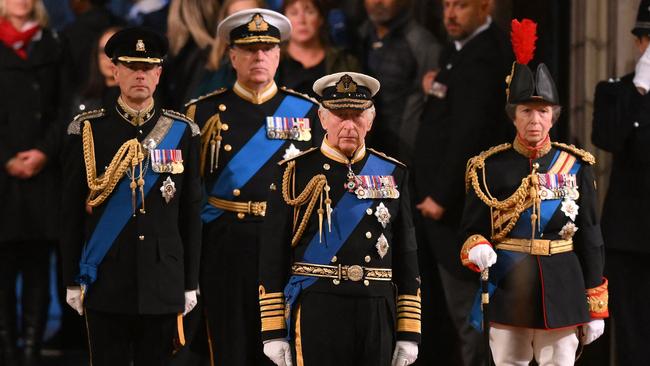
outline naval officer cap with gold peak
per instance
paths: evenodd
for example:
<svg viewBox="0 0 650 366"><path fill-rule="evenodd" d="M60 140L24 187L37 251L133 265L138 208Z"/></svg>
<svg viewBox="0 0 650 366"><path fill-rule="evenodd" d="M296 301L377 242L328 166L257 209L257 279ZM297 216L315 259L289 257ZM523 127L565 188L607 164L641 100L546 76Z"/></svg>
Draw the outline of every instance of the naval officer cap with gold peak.
<svg viewBox="0 0 650 366"><path fill-rule="evenodd" d="M217 34L219 38L225 40L232 46L254 44L278 44L289 39L291 32L291 24L288 18L281 14L271 10L259 8L253 8L240 11L230 15L226 18L218 25Z"/></svg>
<svg viewBox="0 0 650 366"><path fill-rule="evenodd" d="M118 62L127 63L144 63L161 65L168 49L168 42L166 38L155 31L142 27L130 27L117 32L107 42L104 49L105 54L116 64Z"/></svg>
<svg viewBox="0 0 650 366"><path fill-rule="evenodd" d="M372 107L374 103L372 99L380 89L380 82L374 78L364 74L352 72L341 72L324 76L316 81L313 86L313 90L321 97L321 102L324 107L331 110L344 109L351 109L364 110Z"/></svg>

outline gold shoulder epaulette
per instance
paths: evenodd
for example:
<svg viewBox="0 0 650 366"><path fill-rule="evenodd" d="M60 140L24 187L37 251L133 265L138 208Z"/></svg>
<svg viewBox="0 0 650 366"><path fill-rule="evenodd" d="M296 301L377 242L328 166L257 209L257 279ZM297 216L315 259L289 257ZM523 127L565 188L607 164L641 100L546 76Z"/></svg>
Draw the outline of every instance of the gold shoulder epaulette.
<svg viewBox="0 0 650 366"><path fill-rule="evenodd" d="M289 161L293 160L297 158L312 152L319 149L317 148L319 147L313 147L301 152L295 156L292 157L287 159L282 160L277 164L280 166L284 164Z"/></svg>
<svg viewBox="0 0 650 366"><path fill-rule="evenodd" d="M185 122L190 126L192 132L192 136L195 136L200 134L200 129L196 123L192 121L192 119L181 113L172 110L162 109L162 113L166 116L171 118Z"/></svg>
<svg viewBox="0 0 650 366"><path fill-rule="evenodd" d="M283 86L279 88L281 89L281 90L290 94L298 96L308 100L319 106L321 105L319 101L315 98L307 94L301 93L292 89Z"/></svg>
<svg viewBox="0 0 650 366"><path fill-rule="evenodd" d="M595 157L589 152L585 150L575 147L577 146L557 142L553 142L552 145L560 149L564 150L580 157L582 160L590 165L592 165L596 163Z"/></svg>
<svg viewBox="0 0 650 366"><path fill-rule="evenodd" d="M207 94L203 95L191 100L184 105L186 108L204 99L221 94L228 90L229 89L224 87L215 90Z"/></svg>
<svg viewBox="0 0 650 366"><path fill-rule="evenodd" d="M470 185L470 175L471 171L474 171L479 168L483 168L485 160L491 156L506 150L510 149L512 145L511 143L505 143L490 148L484 151L468 160L466 167L465 177L466 189L466 193L469 189Z"/></svg>
<svg viewBox="0 0 650 366"><path fill-rule="evenodd" d="M98 109L84 112L74 117L73 121L69 123L67 130L67 135L81 135L81 123L86 120L91 119L102 117L106 114L104 109Z"/></svg>
<svg viewBox="0 0 650 366"><path fill-rule="evenodd" d="M402 167L405 168L407 168L406 164L392 157L391 157L384 153L376 150L372 148L367 148L367 150L386 159L396 163Z"/></svg>

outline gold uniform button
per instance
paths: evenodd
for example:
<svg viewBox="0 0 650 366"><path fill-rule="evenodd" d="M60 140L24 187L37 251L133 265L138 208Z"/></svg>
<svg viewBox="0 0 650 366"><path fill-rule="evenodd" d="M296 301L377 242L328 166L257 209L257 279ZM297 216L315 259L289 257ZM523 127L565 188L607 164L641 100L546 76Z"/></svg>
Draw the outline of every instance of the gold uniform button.
<svg viewBox="0 0 650 366"><path fill-rule="evenodd" d="M241 213L237 213L237 218L239 219L243 219L245 218L245 214L240 212Z"/></svg>
<svg viewBox="0 0 650 366"><path fill-rule="evenodd" d="M223 112L226 111L227 108L226 105L222 104L221 103L218 107L219 111Z"/></svg>
<svg viewBox="0 0 650 366"><path fill-rule="evenodd" d="M326 170L330 170L330 165L328 163L324 163L326 164L323 164L323 169Z"/></svg>
<svg viewBox="0 0 650 366"><path fill-rule="evenodd" d="M341 282L337 279L333 279L333 281L332 281L334 285L339 285L340 283Z"/></svg>
<svg viewBox="0 0 650 366"><path fill-rule="evenodd" d="M372 215L373 214L373 210L370 208L369 207L366 211L367 216L368 215Z"/></svg>
<svg viewBox="0 0 650 366"><path fill-rule="evenodd" d="M221 130L226 131L229 129L229 125L225 123L222 123L221 128Z"/></svg>
<svg viewBox="0 0 650 366"><path fill-rule="evenodd" d="M241 192L239 189L234 189L233 192L233 194L235 197L240 196Z"/></svg>
<svg viewBox="0 0 650 366"><path fill-rule="evenodd" d="M368 255L366 255L364 259L366 263L369 263L371 261L371 257Z"/></svg>
<svg viewBox="0 0 650 366"><path fill-rule="evenodd" d="M138 237L140 241L143 241L145 239L144 235L141 235Z"/></svg>
<svg viewBox="0 0 650 366"><path fill-rule="evenodd" d="M370 283L369 280L365 279L367 280L364 280L363 282L365 286L369 286Z"/></svg>
<svg viewBox="0 0 650 366"><path fill-rule="evenodd" d="M331 260L332 264L333 263L337 262L338 258L335 256L333 256Z"/></svg>
<svg viewBox="0 0 650 366"><path fill-rule="evenodd" d="M366 232L365 236L367 237L365 238L371 239L372 237L372 233L368 231L369 232Z"/></svg>
<svg viewBox="0 0 650 366"><path fill-rule="evenodd" d="M226 151L230 151L232 150L232 146L228 144L227 143L224 147L225 152Z"/></svg>

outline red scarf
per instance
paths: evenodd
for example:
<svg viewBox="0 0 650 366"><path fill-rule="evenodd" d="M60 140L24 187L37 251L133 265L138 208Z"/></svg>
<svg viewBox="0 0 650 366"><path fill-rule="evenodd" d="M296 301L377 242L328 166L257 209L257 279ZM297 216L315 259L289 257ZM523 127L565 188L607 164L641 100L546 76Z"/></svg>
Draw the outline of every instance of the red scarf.
<svg viewBox="0 0 650 366"><path fill-rule="evenodd" d="M40 29L40 27L37 23L22 31L17 30L6 18L0 18L0 41L5 45L13 50L20 57L25 60L27 59L27 47L34 36Z"/></svg>

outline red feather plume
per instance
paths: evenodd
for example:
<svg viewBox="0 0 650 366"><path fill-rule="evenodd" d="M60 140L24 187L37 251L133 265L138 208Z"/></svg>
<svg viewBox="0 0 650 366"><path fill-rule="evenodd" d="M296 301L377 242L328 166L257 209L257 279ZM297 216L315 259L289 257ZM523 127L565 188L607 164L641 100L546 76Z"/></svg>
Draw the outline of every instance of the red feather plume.
<svg viewBox="0 0 650 366"><path fill-rule="evenodd" d="M536 32L537 24L529 19L523 19L520 23L517 19L513 19L511 23L511 40L517 63L526 65L531 61L534 55L535 47L535 43L537 39Z"/></svg>

